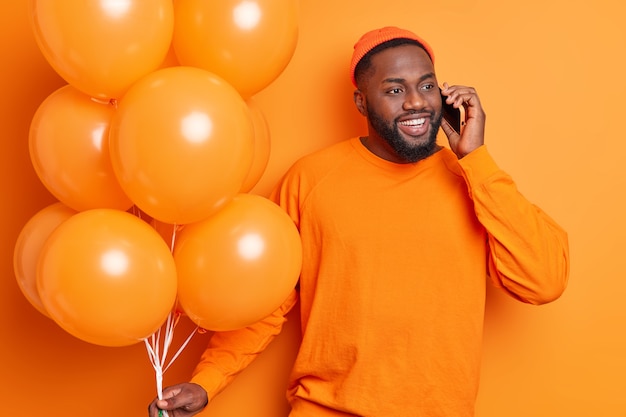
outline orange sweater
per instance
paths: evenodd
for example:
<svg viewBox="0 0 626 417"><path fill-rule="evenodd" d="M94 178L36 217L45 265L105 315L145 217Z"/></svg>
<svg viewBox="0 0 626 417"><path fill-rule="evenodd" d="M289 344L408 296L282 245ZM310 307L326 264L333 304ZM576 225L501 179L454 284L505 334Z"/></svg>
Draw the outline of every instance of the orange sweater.
<svg viewBox="0 0 626 417"><path fill-rule="evenodd" d="M486 277L519 300L537 305L556 299L565 288L569 265L566 233L538 208L532 205L518 192L510 177L498 168L483 146L460 160L447 148L416 164L398 165L378 158L364 148L357 137L299 160L286 175L272 197L289 213L301 232L304 260L299 285L303 339L292 374L288 396L292 405L292 416L473 417L478 384L484 308ZM298 299L295 292L279 310L265 320L243 330L214 334L191 380L202 385L212 398L269 343L284 322L284 316Z"/></svg>

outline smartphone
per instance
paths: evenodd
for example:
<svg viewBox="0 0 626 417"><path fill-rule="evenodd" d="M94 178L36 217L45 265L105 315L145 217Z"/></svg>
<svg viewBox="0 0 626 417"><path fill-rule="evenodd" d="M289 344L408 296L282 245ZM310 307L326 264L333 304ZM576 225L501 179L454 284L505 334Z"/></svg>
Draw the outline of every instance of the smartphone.
<svg viewBox="0 0 626 417"><path fill-rule="evenodd" d="M460 108L455 108L450 104L446 103L446 98L448 98L441 93L442 103L442 113L443 117L452 127L456 133L461 134L465 125L465 109L462 105Z"/></svg>

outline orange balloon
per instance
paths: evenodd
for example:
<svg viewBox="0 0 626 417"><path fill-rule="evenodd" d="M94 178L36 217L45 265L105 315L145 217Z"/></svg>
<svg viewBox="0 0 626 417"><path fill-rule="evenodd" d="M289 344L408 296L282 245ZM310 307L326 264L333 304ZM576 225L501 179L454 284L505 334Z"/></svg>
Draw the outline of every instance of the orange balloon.
<svg viewBox="0 0 626 417"><path fill-rule="evenodd" d="M198 68L177 66L155 71L135 84L120 102L112 123L110 138L111 155L114 171L124 191L138 207L152 217L165 223L184 224L195 222L211 215L238 193L251 166L254 143L254 129L246 103L233 87L212 73Z"/></svg>
<svg viewBox="0 0 626 417"><path fill-rule="evenodd" d="M42 302L37 288L36 269L37 264L41 250L51 233L62 223L78 212L59 202L57 202L42 209L29 219L22 229L16 241L13 260L14 271L17 281L19 287L25 297L38 311L46 316L49 316Z"/></svg>
<svg viewBox="0 0 626 417"><path fill-rule="evenodd" d="M174 306L176 295L176 269L171 252L157 232L140 219L126 212L109 209L96 209L80 212L64 222L53 231L42 249L37 268L37 287L42 301L51 318L71 335L90 343L106 346L125 346L139 342L159 329Z"/></svg>
<svg viewBox="0 0 626 417"><path fill-rule="evenodd" d="M125 210L132 206L132 202L123 191L113 171L109 155L108 136L111 119L116 109L110 104L98 102L69 85L67 85L54 92L41 103L34 116L30 126L29 141L31 161L39 178L49 191L59 200L68 206L79 211L95 208L111 208Z"/></svg>
<svg viewBox="0 0 626 417"><path fill-rule="evenodd" d="M174 5L175 9L175 21L173 45L180 64L203 68L215 73L230 82L246 99L268 86L281 74L291 59L296 48L298 35L297 0L223 0L210 2L205 0L177 0Z"/></svg>
<svg viewBox="0 0 626 417"><path fill-rule="evenodd" d="M186 226L179 233L174 251L174 257L178 273L178 289L179 303L192 321L204 329L219 331L232 330L249 325L265 317L279 307L293 289L299 277L302 258L302 249L298 231L290 217L278 206L262 196L248 194L239 194L226 206L213 216L200 222Z"/></svg>
<svg viewBox="0 0 626 417"><path fill-rule="evenodd" d="M241 189L242 193L250 191L258 182L265 171L270 157L271 143L269 126L261 108L256 103L251 97L247 102L254 128L254 151L252 164Z"/></svg>
<svg viewBox="0 0 626 417"><path fill-rule="evenodd" d="M174 12L172 0L131 1L127 0L30 0L29 5L32 26L38 46L49 63L68 83L87 94L100 99L119 98L139 78L155 70L163 62L171 43L174 24Z"/></svg>

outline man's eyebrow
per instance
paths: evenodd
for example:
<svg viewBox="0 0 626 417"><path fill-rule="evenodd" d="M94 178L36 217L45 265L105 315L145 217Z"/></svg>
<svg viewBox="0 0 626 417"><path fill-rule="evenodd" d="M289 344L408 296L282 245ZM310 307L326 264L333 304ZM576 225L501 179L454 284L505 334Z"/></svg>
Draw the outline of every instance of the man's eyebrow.
<svg viewBox="0 0 626 417"><path fill-rule="evenodd" d="M403 78L395 78L392 77L385 79L381 82L386 83L404 83L406 80ZM419 78L419 82L422 82L430 78L434 78L435 74L432 72L423 75Z"/></svg>

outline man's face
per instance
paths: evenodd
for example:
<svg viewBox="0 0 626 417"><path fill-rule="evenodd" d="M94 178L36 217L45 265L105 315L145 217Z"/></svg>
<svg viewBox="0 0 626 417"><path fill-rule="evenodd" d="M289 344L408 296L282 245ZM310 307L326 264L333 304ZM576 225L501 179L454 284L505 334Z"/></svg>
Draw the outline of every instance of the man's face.
<svg viewBox="0 0 626 417"><path fill-rule="evenodd" d="M373 70L370 77L365 83L364 92L365 104L364 108L370 128L366 146L375 153L384 158L396 162L415 162L432 154L437 149L436 138L441 121L441 97L431 60L423 49L414 45L404 45L382 51L372 57Z"/></svg>

